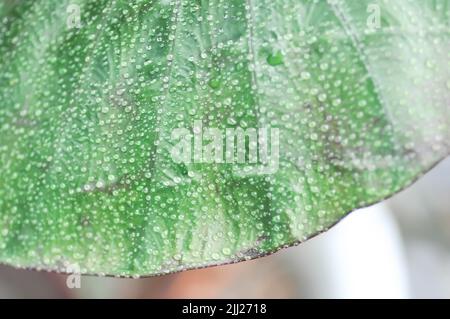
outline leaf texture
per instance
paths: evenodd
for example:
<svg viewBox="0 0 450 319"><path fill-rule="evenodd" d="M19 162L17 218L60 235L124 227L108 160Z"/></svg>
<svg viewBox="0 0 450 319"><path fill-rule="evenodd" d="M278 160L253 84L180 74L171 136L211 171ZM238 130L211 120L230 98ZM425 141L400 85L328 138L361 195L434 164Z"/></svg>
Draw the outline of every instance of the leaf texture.
<svg viewBox="0 0 450 319"><path fill-rule="evenodd" d="M450 0L355 1L349 0L48 0L25 1L3 0L0 6L0 262L16 266L68 272L76 265L82 273L124 276L153 275L256 258L305 240L329 228L351 211L377 202L403 189L448 154L450 145ZM197 137L200 122L204 128L270 129L279 132L279 142L271 140L270 151L278 154L276 165L257 167L244 163L176 162L171 153L177 142L172 132L183 127ZM79 25L71 25L78 9L81 17Z"/></svg>

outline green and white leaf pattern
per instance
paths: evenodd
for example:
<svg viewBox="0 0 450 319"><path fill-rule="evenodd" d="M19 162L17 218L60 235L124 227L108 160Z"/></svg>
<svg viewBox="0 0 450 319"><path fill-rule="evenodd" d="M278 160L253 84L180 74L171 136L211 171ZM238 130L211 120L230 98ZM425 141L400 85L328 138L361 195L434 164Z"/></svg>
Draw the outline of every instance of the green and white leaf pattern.
<svg viewBox="0 0 450 319"><path fill-rule="evenodd" d="M378 202L405 188L450 152L450 0L441 0L143 0L1 0L0 11L0 262L10 265L60 271L77 264L82 273L128 276L156 275L188 269L252 259L305 240L329 228L352 210ZM195 121L216 129L270 127L279 131L279 161L277 169L265 174L236 168L235 164L176 163L171 156L174 128L193 129ZM69 28L70 19L79 8L81 23ZM380 24L373 29L371 23L378 11Z"/></svg>

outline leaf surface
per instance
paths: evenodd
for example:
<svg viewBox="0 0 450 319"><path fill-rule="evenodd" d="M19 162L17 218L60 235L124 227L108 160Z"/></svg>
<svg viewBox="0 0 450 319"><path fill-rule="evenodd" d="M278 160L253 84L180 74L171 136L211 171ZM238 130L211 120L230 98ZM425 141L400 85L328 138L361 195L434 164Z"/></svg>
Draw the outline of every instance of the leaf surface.
<svg viewBox="0 0 450 319"><path fill-rule="evenodd" d="M403 189L448 154L450 135L450 0L355 1L351 0L209 0L47 0L25 1L3 0L0 9L0 261L15 266L70 272L76 265L82 273L128 276L152 275L255 258L302 241L328 229L352 210L377 202ZM267 128L271 163L249 163L252 143L245 143L246 163L203 161L203 152L193 145L191 161L174 161L173 151L180 141L172 134L181 127L197 137L208 128L257 130L259 150L263 128ZM79 8L81 22L74 26Z"/></svg>

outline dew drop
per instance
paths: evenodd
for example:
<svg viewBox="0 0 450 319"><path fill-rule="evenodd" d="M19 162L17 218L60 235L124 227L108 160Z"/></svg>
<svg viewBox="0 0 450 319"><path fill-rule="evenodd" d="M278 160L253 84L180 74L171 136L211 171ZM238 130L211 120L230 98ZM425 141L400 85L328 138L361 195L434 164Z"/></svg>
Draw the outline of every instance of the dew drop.
<svg viewBox="0 0 450 319"><path fill-rule="evenodd" d="M267 58L267 63L272 66L278 66L283 64L284 63L284 59L282 54L279 50L278 52L274 54L270 54Z"/></svg>

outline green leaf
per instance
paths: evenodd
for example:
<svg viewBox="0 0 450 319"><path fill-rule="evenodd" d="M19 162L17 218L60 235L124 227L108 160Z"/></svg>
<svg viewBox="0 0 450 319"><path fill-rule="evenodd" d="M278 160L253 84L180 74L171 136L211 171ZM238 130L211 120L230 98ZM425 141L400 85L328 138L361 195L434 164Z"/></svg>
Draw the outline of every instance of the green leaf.
<svg viewBox="0 0 450 319"><path fill-rule="evenodd" d="M9 265L70 272L77 265L82 273L128 276L152 275L255 258L303 241L327 229L351 211L377 202L403 189L448 154L450 147L450 0L355 1L351 0L52 0L28 1L3 0L0 9L0 261ZM248 141L239 148L246 153L242 164L234 157L222 164L204 160L198 145L191 142L208 128L216 128L224 141L227 127L257 132L258 151L268 144L271 162L266 164L260 154L254 164L250 155L256 144ZM175 159L173 150L182 145L194 147L185 159ZM193 137L184 144L173 133L182 128ZM264 141L264 127L270 133Z"/></svg>

